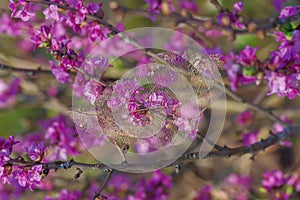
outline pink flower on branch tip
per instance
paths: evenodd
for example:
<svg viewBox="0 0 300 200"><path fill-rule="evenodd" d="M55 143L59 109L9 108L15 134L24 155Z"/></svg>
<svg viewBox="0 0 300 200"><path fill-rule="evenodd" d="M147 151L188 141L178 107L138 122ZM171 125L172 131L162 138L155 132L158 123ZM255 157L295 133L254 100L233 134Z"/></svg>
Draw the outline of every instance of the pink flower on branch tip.
<svg viewBox="0 0 300 200"><path fill-rule="evenodd" d="M44 156L45 152L47 149L44 142L40 142L42 143L34 143L32 144L27 148L26 149L27 154L29 158L33 161L38 162L42 160Z"/></svg>

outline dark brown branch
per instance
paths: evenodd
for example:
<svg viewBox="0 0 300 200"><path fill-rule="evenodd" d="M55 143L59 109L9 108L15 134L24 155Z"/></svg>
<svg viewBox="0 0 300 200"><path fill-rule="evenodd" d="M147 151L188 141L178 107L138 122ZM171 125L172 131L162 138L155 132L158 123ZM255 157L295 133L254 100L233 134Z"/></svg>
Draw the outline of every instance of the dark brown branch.
<svg viewBox="0 0 300 200"><path fill-rule="evenodd" d="M209 152L206 156L203 157L203 159L207 158L222 157L227 158L233 156L239 156L250 153L252 154L264 150L270 146L279 143L279 142L289 138L299 136L300 134L300 126L287 126L284 130L284 131L274 134L270 135L267 139L264 139L249 146L243 146L234 148L224 147L221 150ZM199 152L196 152L192 153L186 154L177 161L179 163L187 160L191 160L200 159L200 157Z"/></svg>
<svg viewBox="0 0 300 200"><path fill-rule="evenodd" d="M106 166L105 165L100 163L94 164L90 164L78 162L73 160L73 159L69 161L60 161L48 163L44 163L25 161L21 159L17 158L16 159L12 159L6 163L13 166L34 167L32 166L42 165L43 169L52 170L50 169L57 170L62 169L77 168L89 170L101 170L106 168Z"/></svg>
<svg viewBox="0 0 300 200"><path fill-rule="evenodd" d="M241 156L247 154L255 154L266 149L267 148L289 138L299 136L300 134L300 126L287 126L283 131L275 134L271 134L268 138L264 139L249 146L242 146L234 148L226 147L226 146L214 151L208 152L204 154L206 152L201 152L202 156L197 152L188 153L183 155L176 161L168 166L167 167L173 166L175 165L179 165L187 161L190 161L200 159L214 158L219 157L228 158L232 156ZM31 167L42 164L43 168L48 170L55 169L53 170L63 169L76 168L94 170L108 170L107 173L112 173L113 170L101 163L93 164L89 164L77 162L73 160L64 162L60 161L59 162L47 163L28 162L18 158L11 160L7 162L8 165L15 166ZM131 167L136 167L129 163L126 166L126 168ZM109 178L108 176L106 181L107 182Z"/></svg>

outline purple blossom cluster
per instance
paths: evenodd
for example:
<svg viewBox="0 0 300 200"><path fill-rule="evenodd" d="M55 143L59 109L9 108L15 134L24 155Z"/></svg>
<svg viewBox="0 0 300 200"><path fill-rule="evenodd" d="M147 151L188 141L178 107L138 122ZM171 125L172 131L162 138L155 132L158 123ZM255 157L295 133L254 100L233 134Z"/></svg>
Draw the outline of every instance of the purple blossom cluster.
<svg viewBox="0 0 300 200"><path fill-rule="evenodd" d="M179 104L178 100L174 99L170 99L167 95L160 91L149 93L151 94L145 93L144 92L145 88L141 88L139 91L139 89L134 92L133 93L130 97L127 107L129 111L131 117L130 118L131 123L135 125L146 126L150 124L151 117L147 114L148 111L152 109L163 108L167 116L173 117L174 114L179 106Z"/></svg>
<svg viewBox="0 0 300 200"><path fill-rule="evenodd" d="M36 5L23 0L17 1L11 0L9 6L12 12L11 17L21 19L24 23L18 22L22 27L15 27L10 25L16 24L3 15L1 21L5 22L0 27L0 31L7 33L13 36L18 36L15 31L24 33L29 37L34 45L34 49L41 47L46 48L56 61L50 61L50 67L57 80L62 83L72 82L70 74L71 71L77 71L78 66L81 66L83 55L82 53L78 55L75 51L79 50L82 52L89 52L90 49L99 42L107 38L111 31L106 28L102 27L94 21L87 20L87 15L96 15L97 17L101 17L102 10L101 12L102 3L91 3L85 6L82 1L52 1L57 4L50 5L42 12L45 17L45 22L35 28L34 23L38 24L39 22L34 15L39 10ZM67 5L72 9L76 9L77 12L72 11L62 12L60 11L58 4ZM80 39L75 35L81 35Z"/></svg>
<svg viewBox="0 0 300 200"><path fill-rule="evenodd" d="M226 26L231 26L232 24L236 26L236 27L240 29L244 29L246 28L244 24L242 23L241 18L239 14L243 9L244 5L244 3L242 2L238 2L233 5L234 10L232 12L228 10L221 10L217 17L219 24Z"/></svg>
<svg viewBox="0 0 300 200"><path fill-rule="evenodd" d="M250 199L249 198L249 190L251 186L251 178L248 176L244 176L236 174L230 174L224 181L220 186L220 188L214 188L213 186L209 185L205 185L198 193L194 200L210 200L214 199L212 195L211 195L214 189L221 189L221 190L226 192L226 196L223 198L227 199L246 200Z"/></svg>
<svg viewBox="0 0 300 200"><path fill-rule="evenodd" d="M253 48L250 46L246 46L245 49L241 50L239 55L233 53L232 51L227 54L224 58L225 63L224 67L226 71L228 80L230 81L232 90L236 91L239 85L245 85L251 83L252 83L257 80L256 73L256 68L258 64L258 60L256 54L258 48Z"/></svg>
<svg viewBox="0 0 300 200"><path fill-rule="evenodd" d="M81 69L84 71L79 73L78 72L75 83L73 85L73 90L78 97L83 96L85 96L89 101L93 106L99 94L103 91L104 87L101 83L98 82L98 80L101 80L102 76L106 70L107 68L111 66L108 62L108 57L103 57L97 56L92 58L90 57L86 58L82 64Z"/></svg>
<svg viewBox="0 0 300 200"><path fill-rule="evenodd" d="M152 20L156 20L155 14L161 13L165 15L170 15L170 14L178 9L180 11L185 11L193 13L195 13L199 10L198 7L197 3L193 0L180 0L177 5L172 2L172 0L165 0L167 1L159 0L145 0L145 1L149 6L148 11L149 9L149 16Z"/></svg>
<svg viewBox="0 0 300 200"><path fill-rule="evenodd" d="M10 136L7 140L1 136L0 141L0 180L2 184L8 184L7 188L11 185L17 184L16 188L20 187L24 189L28 189L33 190L37 187L47 190L47 189L52 187L52 184L41 182L44 171L41 162L59 160L66 160L68 155L78 155L81 148L79 141L74 128L68 124L66 117L62 115L55 118L48 120L42 122L42 126L45 130L45 136L36 133L29 135L25 138L22 139L22 144L15 140L13 136ZM13 165L9 162L24 162L26 161L32 163L32 165ZM12 153L23 153L25 149L26 157L21 156L14 158L11 157ZM49 143L50 147L46 147L45 142ZM16 190L17 193L20 190ZM10 196L10 193L6 194Z"/></svg>
<svg viewBox="0 0 300 200"><path fill-rule="evenodd" d="M113 86L114 93L107 102L108 107L112 109L127 108L127 114L126 112L122 114L123 118L127 120L131 124L137 126L148 126L151 122L152 118L151 113L153 109L162 110L166 116L166 120L162 131L168 132L170 130L166 127L172 126L173 123L175 125L180 129L178 130L186 132L193 138L195 138L198 129L195 125L195 123L201 120L199 116L199 110L197 106L190 103L185 103L183 104L166 92L163 86L158 84L150 86L154 87L152 92L149 92L147 88L150 85L141 86L138 81L134 79L134 80L124 80L116 82ZM153 79L158 83L159 79L156 75ZM167 82L169 83L171 82L164 78L163 82Z"/></svg>
<svg viewBox="0 0 300 200"><path fill-rule="evenodd" d="M145 199L162 200L169 198L169 190L172 186L172 177L158 170L153 172L149 178L141 178L138 182L134 183L131 177L125 174L117 174L111 177L110 181L108 183L107 188L103 195L105 200L105 198L113 200L119 200L123 199L128 200L147 200ZM92 200L94 195L92 195L100 190L99 185L95 182L91 184L89 200Z"/></svg>
<svg viewBox="0 0 300 200"><path fill-rule="evenodd" d="M67 156L74 156L79 155L82 148L79 138L75 129L73 126L69 124L67 118L63 115L42 122L42 126L45 130L45 138L49 143L50 148L48 149L47 154L46 160L50 161L61 160L67 160ZM32 153L29 155L34 159L39 159L42 153L41 149L45 151L45 149L42 143L34 145L33 150L29 148L27 151Z"/></svg>
<svg viewBox="0 0 300 200"><path fill-rule="evenodd" d="M294 199L293 194L294 196L295 192L300 192L300 179L298 175L299 174L283 174L282 171L278 170L273 170L275 171L267 171L263 173L262 186L269 194L270 198L274 199L275 200L283 200Z"/></svg>
<svg viewBox="0 0 300 200"><path fill-rule="evenodd" d="M271 52L270 57L270 63L268 63L268 67L265 73L265 77L268 83L270 90L269 95L277 93L279 97L284 97L286 96L290 99L294 99L295 97L300 95L299 87L300 73L299 69L300 63L300 31L296 29L293 24L288 23L282 26L281 31L273 32L276 36L276 41L281 43L280 44L277 51ZM298 14L300 9L300 6L293 7L289 6L283 9L280 14L279 18L283 20L288 17Z"/></svg>
<svg viewBox="0 0 300 200"><path fill-rule="evenodd" d="M41 180L42 166L43 165L36 165L32 167L14 166L10 165L9 162L12 158L10 157L13 151L13 146L17 144L18 142L14 140L14 136L10 136L7 140L2 137L0 139L0 179L2 184L9 184L9 186L12 182L16 181L21 187L31 189L29 190L34 190L35 186L39 184Z"/></svg>
<svg viewBox="0 0 300 200"><path fill-rule="evenodd" d="M171 176L166 175L160 171L154 171L150 179L143 179L137 184L135 194L130 196L126 199L131 200L149 199L158 200L165 200L167 199L169 195L169 191L168 191L172 186L172 180Z"/></svg>
<svg viewBox="0 0 300 200"><path fill-rule="evenodd" d="M14 78L9 82L11 83L5 83L1 78L0 81L0 108L9 107L7 106L13 105L16 99L16 95L19 93L20 89L20 79L18 78Z"/></svg>

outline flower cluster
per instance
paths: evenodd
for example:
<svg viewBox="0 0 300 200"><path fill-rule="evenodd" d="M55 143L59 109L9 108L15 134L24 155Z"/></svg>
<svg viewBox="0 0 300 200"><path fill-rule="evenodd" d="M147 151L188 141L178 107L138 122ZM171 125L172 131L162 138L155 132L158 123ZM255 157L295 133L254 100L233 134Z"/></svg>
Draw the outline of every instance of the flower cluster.
<svg viewBox="0 0 300 200"><path fill-rule="evenodd" d="M220 186L219 188L214 188L213 186L209 185L205 185L198 193L194 200L209 200L213 199L212 196L213 190L217 190L222 189L220 190L227 192L223 195L227 195L223 198L227 199L231 199L244 200L248 199L249 195L249 190L251 186L251 178L248 176L244 176L236 174L230 174Z"/></svg>
<svg viewBox="0 0 300 200"><path fill-rule="evenodd" d="M67 155L77 155L80 153L81 145L76 131L73 126L69 125L67 118L63 115L42 122L42 126L45 130L45 139L50 141L50 147L47 152L47 160L51 161L58 160L67 160ZM34 151L29 151L30 149L29 147L28 151L32 153L29 155L34 159L39 159L43 155L41 150L45 150L43 144L33 146Z"/></svg>
<svg viewBox="0 0 300 200"><path fill-rule="evenodd" d="M164 200L168 198L169 194L168 189L172 188L172 177L164 174L160 171L154 171L150 179L142 179L137 185L136 191L134 195L129 195L128 200L148 199L159 200Z"/></svg>
<svg viewBox="0 0 300 200"><path fill-rule="evenodd" d="M10 156L12 152L13 148L14 145L18 143L19 142L15 141L13 136L10 136L7 140L3 137L0 137L0 160L1 180L2 183L5 183L9 181L6 177L4 171L5 173L5 169L4 165L6 164L6 162L10 160Z"/></svg>
<svg viewBox="0 0 300 200"><path fill-rule="evenodd" d="M294 99L295 97L300 95L299 86L300 74L299 70L300 60L300 52L299 48L300 42L300 31L295 28L299 25L299 21L298 23L286 23L281 27L281 31L273 32L276 36L276 41L281 43L280 44L277 51L271 52L270 57L270 63L268 64L268 68L265 73L266 73L265 77L268 83L270 90L269 95L276 93L281 97L285 97L286 96L290 99ZM283 9L280 14L279 18L283 20L288 17L298 14L300 9L300 6L294 7L288 6Z"/></svg>
<svg viewBox="0 0 300 200"><path fill-rule="evenodd" d="M42 166L43 165L36 165L32 167L14 166L10 165L9 162L11 160L10 156L13 150L13 146L17 144L18 142L14 140L14 136L10 136L7 140L2 137L0 139L0 179L2 184L10 184L14 181L17 181L20 186L24 188L27 188L31 190L34 190L35 186L39 184L41 180Z"/></svg>
<svg viewBox="0 0 300 200"><path fill-rule="evenodd" d="M106 28L100 26L97 22L87 20L87 16L93 15L100 18L103 17L101 9L102 4L91 3L85 6L82 1L58 1L57 4L50 5L42 12L45 17L45 22L35 28L34 23L38 24L39 20L35 18L35 13L42 9L36 5L23 0L17 1L11 1L9 6L11 10L13 18L20 18L24 23L18 22L21 25L15 27L11 20L3 15L1 21L5 22L1 26L0 31L13 36L18 36L20 31L21 32L29 37L33 43L35 49L42 47L46 48L57 62L49 61L52 72L58 81L62 83L72 82L70 74L71 71L77 71L77 68L81 65L84 52L88 52L98 42L107 38L111 31ZM70 10L63 13L58 4L70 6ZM82 53L78 55L75 51L79 49ZM80 38L76 35L82 36ZM77 9L75 11L71 9Z"/></svg>
<svg viewBox="0 0 300 200"><path fill-rule="evenodd" d="M258 142L258 137L259 131L255 130L257 131L250 132L248 133L244 133L242 137L243 144L244 146L248 146L256 142Z"/></svg>
<svg viewBox="0 0 300 200"><path fill-rule="evenodd" d="M81 69L84 71L77 74L75 83L73 85L73 90L78 97L83 96L85 96L89 101L93 106L99 94L103 91L104 87L101 83L97 82L100 81L104 72L105 72L107 68L111 66L108 62L108 58L106 57L101 57L99 56L91 58L89 57L85 59L81 67Z"/></svg>
<svg viewBox="0 0 300 200"><path fill-rule="evenodd" d="M287 200L293 197L294 192L300 192L300 179L297 174L284 174L279 170L275 170L273 171L267 171L263 173L262 185L263 189L267 191L272 199L279 200L283 199Z"/></svg>
<svg viewBox="0 0 300 200"><path fill-rule="evenodd" d="M15 18L18 18L25 22L28 21L34 17L35 17L35 13L34 12L27 1L23 0L20 0L16 1L10 0L9 7L10 8L12 12L11 16Z"/></svg>
<svg viewBox="0 0 300 200"><path fill-rule="evenodd" d="M241 19L242 19L240 15L239 14L243 9L244 3L242 2L238 2L233 5L234 9L232 12L228 10L221 10L217 17L219 24L221 24L225 26L229 26L232 24L234 24L237 28L241 29L245 29L246 28L244 24L242 23Z"/></svg>
<svg viewBox="0 0 300 200"><path fill-rule="evenodd" d="M161 11L165 14L167 15L175 11L175 9L173 5L171 0L164 1L160 0L145 0L146 3L149 4L149 9L150 15L153 20L157 19L153 16L151 16L152 15L156 13L160 13Z"/></svg>
<svg viewBox="0 0 300 200"><path fill-rule="evenodd" d="M232 90L237 90L238 85L243 84L241 85L245 85L251 83L253 83L256 79L257 81L257 72L258 60L256 54L258 48L253 48L250 46L246 46L245 49L241 50L239 55L233 53L232 51L227 54L224 58L225 62L224 67L227 73L228 80L230 81Z"/></svg>

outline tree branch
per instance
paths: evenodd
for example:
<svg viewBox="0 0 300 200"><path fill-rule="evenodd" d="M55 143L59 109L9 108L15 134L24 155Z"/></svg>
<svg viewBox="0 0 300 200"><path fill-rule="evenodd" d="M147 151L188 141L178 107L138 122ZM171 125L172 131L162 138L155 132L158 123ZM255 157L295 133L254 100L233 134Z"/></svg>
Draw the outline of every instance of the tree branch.
<svg viewBox="0 0 300 200"><path fill-rule="evenodd" d="M243 146L232 148L225 146L222 149L218 148L218 150L213 151L203 154L207 152L201 152L202 155L198 152L187 153L182 155L178 160L171 164L166 167L169 167L181 164L187 161L190 161L200 159L215 158L219 157L228 158L232 156L241 156L247 154L253 154L266 149L267 148L288 138L295 137L300 135L300 126L287 126L283 131L275 134L272 134L267 138L248 146ZM8 165L15 166L32 167L38 165L42 165L44 169L48 169L48 170L52 169L56 170L61 169L77 168L89 170L106 170L110 168L101 163L93 164L89 164L85 163L77 162L73 160L63 162L63 161L48 163L29 162L16 158L11 160L7 162ZM125 168L136 166L129 163L125 166Z"/></svg>
<svg viewBox="0 0 300 200"><path fill-rule="evenodd" d="M280 118L273 114L273 112L265 109L251 102L244 99L240 96L234 92L227 86L225 86L225 88L226 94L235 100L246 105L247 106L252 109L262 113L267 117L272 120L272 121L277 122L283 125L288 125L288 124L280 119Z"/></svg>

